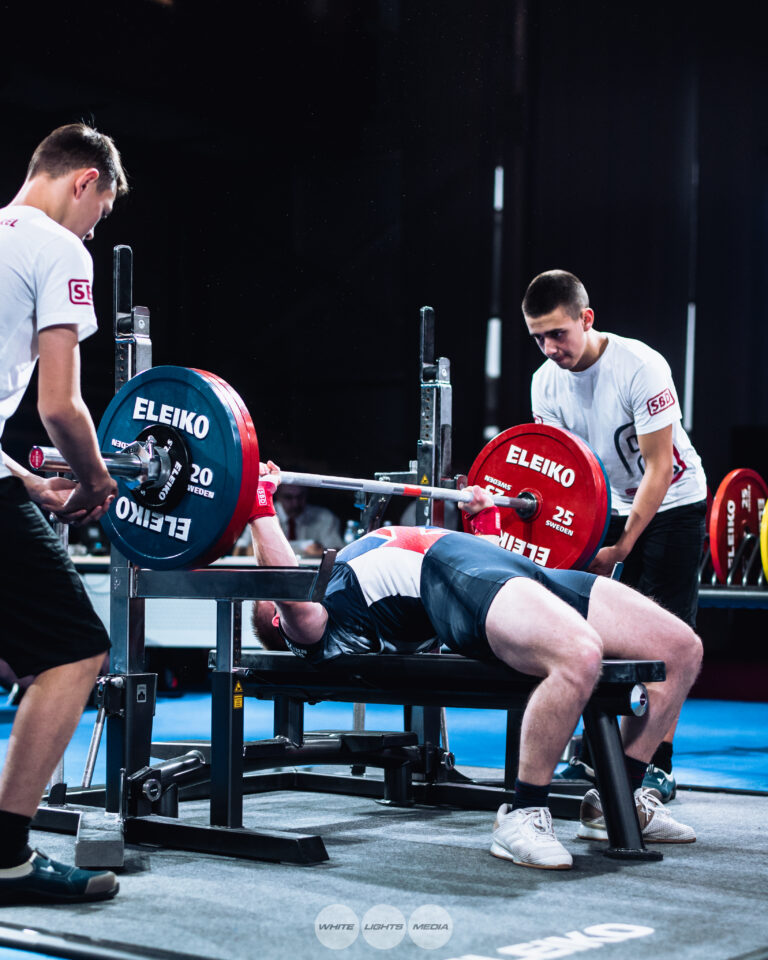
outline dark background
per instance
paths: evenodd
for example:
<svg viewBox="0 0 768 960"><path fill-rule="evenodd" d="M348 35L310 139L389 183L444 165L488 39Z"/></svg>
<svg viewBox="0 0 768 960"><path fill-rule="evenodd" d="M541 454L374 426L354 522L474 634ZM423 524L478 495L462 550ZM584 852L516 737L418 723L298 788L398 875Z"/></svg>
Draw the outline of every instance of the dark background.
<svg viewBox="0 0 768 960"><path fill-rule="evenodd" d="M705 11L703 4L498 0L411 2L392 0L280 0L206 3L112 0L108 3L3 6L4 52L0 64L0 198L13 197L35 144L55 125L83 118L116 138L133 186L92 242L100 332L84 345L85 393L97 422L112 393L111 247L118 242L134 247L136 303L151 307L154 362L210 368L237 388L251 411L263 451L288 468L357 475L407 467L418 438L418 310L425 303L436 309L438 354L451 358L454 389L454 469L466 471L483 444L485 323L492 310L504 319L501 427L529 420L528 381L541 359L524 330L518 304L532 275L558 266L578 273L589 290L599 327L643 339L667 356L682 395L687 302L698 304L693 436L713 490L734 466L751 466L768 475L764 266L767 258L768 176L767 77L759 4L738 2ZM506 171L501 286L493 303L491 270L493 169L499 163ZM29 396L2 439L10 454L22 457L41 436Z"/></svg>

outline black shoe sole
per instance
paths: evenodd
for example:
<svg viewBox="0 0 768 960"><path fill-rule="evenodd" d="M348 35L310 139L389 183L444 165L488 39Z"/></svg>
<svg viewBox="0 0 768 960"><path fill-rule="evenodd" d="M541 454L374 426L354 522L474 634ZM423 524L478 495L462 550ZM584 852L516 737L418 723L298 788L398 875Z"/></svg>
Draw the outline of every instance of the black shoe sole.
<svg viewBox="0 0 768 960"><path fill-rule="evenodd" d="M14 895L4 896L0 893L0 907L16 905L47 904L61 904L105 901L114 898L119 890L119 883L112 890L97 894L77 894L70 896L65 896L61 894L47 894L37 891L20 892Z"/></svg>

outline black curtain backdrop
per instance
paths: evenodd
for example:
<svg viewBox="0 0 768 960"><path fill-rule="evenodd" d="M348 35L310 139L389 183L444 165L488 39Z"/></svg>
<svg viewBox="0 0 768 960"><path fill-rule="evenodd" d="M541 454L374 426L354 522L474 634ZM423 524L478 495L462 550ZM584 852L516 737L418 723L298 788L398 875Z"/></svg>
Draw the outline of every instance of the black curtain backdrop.
<svg viewBox="0 0 768 960"><path fill-rule="evenodd" d="M714 488L732 466L754 466L768 476L763 268L766 257L766 69L756 5L736 1L717 13L692 3L630 5L584 0L538 3L509 0L429 4L390 0L296 0L216 4L115 0L108 4L73 2L43 16L36 5L4 5L4 55L0 65L0 197L12 198L34 145L55 125L82 118L115 136L130 174L133 192L98 230L92 246L101 331L83 346L86 398L98 420L112 393L111 248L118 242L134 247L136 303L151 308L155 362L207 367L238 389L252 413L264 452L287 467L353 475L404 468L415 455L418 432L418 310L425 303L436 309L438 352L453 360L455 469L467 470L482 445L485 325L490 309L493 168L501 162L507 172L501 310L504 326L503 425L529 420L529 377L541 359L523 329L518 305L530 277L555 265L579 273L590 292L600 327L643 339L666 354L682 394L687 302L696 299L698 314L693 435ZM2 438L9 452L20 457L42 436L30 396Z"/></svg>

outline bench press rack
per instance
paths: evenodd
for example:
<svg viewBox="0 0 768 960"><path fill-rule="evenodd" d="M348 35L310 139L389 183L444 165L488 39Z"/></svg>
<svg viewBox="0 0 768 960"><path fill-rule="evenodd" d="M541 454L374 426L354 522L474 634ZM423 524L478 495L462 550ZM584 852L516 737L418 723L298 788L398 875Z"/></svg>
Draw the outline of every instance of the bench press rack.
<svg viewBox="0 0 768 960"><path fill-rule="evenodd" d="M150 571L132 564L113 547L110 574L111 673L98 683L99 718L107 725L107 787L53 792L37 814L32 827L76 834L75 859L80 867L122 867L125 843L151 843L166 847L273 861L313 863L329 858L320 836L244 829L242 825L243 794L279 789L302 789L370 796L391 804L436 803L488 810L512 799L520 721L527 697L538 681L504 666L447 654L346 658L315 667L288 653L241 650L242 600L321 600L336 554L327 550L319 567ZM144 600L163 597L217 600L216 648L209 654L212 671L212 725L210 742L151 743L157 677L144 672ZM625 859L659 860L662 855L645 850L624 765L616 715L641 711L645 683L664 680L664 664L658 661L605 661L602 679L584 714L603 802L609 839L608 855ZM427 306L421 310L421 426L417 458L404 473L376 474L383 478L443 486L455 483L444 476L450 463L451 393L449 361L434 357L434 313ZM444 706L497 708L508 710L505 777L500 783L475 782L455 770L440 718ZM148 310L132 306L132 255L129 247L116 247L114 265L115 390L152 364ZM404 730L399 733L357 730L309 733L303 730L303 704L324 699L404 705ZM274 737L245 744L242 712L246 695L275 701ZM210 826L178 819L179 800L210 798ZM365 531L378 527L390 497L374 495L366 503L361 523ZM351 765L350 775L322 775L309 771L259 771L304 764ZM554 816L577 818L580 796L554 793L551 799ZM418 501L425 522L443 523L443 501ZM383 779L362 775L367 767L383 768Z"/></svg>

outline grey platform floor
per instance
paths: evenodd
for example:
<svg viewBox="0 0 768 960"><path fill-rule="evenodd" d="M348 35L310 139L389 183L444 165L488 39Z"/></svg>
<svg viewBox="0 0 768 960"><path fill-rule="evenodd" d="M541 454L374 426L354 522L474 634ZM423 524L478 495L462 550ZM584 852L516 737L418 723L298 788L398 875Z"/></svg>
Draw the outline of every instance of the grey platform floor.
<svg viewBox="0 0 768 960"><path fill-rule="evenodd" d="M670 807L676 817L694 826L700 839L692 845L658 847L665 855L661 863L621 863L602 857L599 845L576 840L576 822L557 820L557 833L575 856L572 872L527 870L490 856L487 849L493 814L445 809L384 807L369 799L285 792L245 797L245 826L321 834L331 859L321 865L297 866L246 861L146 847L130 847L118 897L108 903L63 907L6 907L0 910L0 922L225 960L291 957L397 958L521 957L552 958L600 949L599 960L630 957L634 960L725 960L768 957L768 797L684 791ZM319 912L334 905L330 920L358 919L364 927L350 946L340 946L348 930L322 933L334 943L326 946L315 931ZM71 858L73 837L34 833L33 842L58 859ZM436 927L414 933L429 945L415 944L407 927L414 910L426 907L415 917ZM207 821L206 803L182 804L182 816Z"/></svg>

